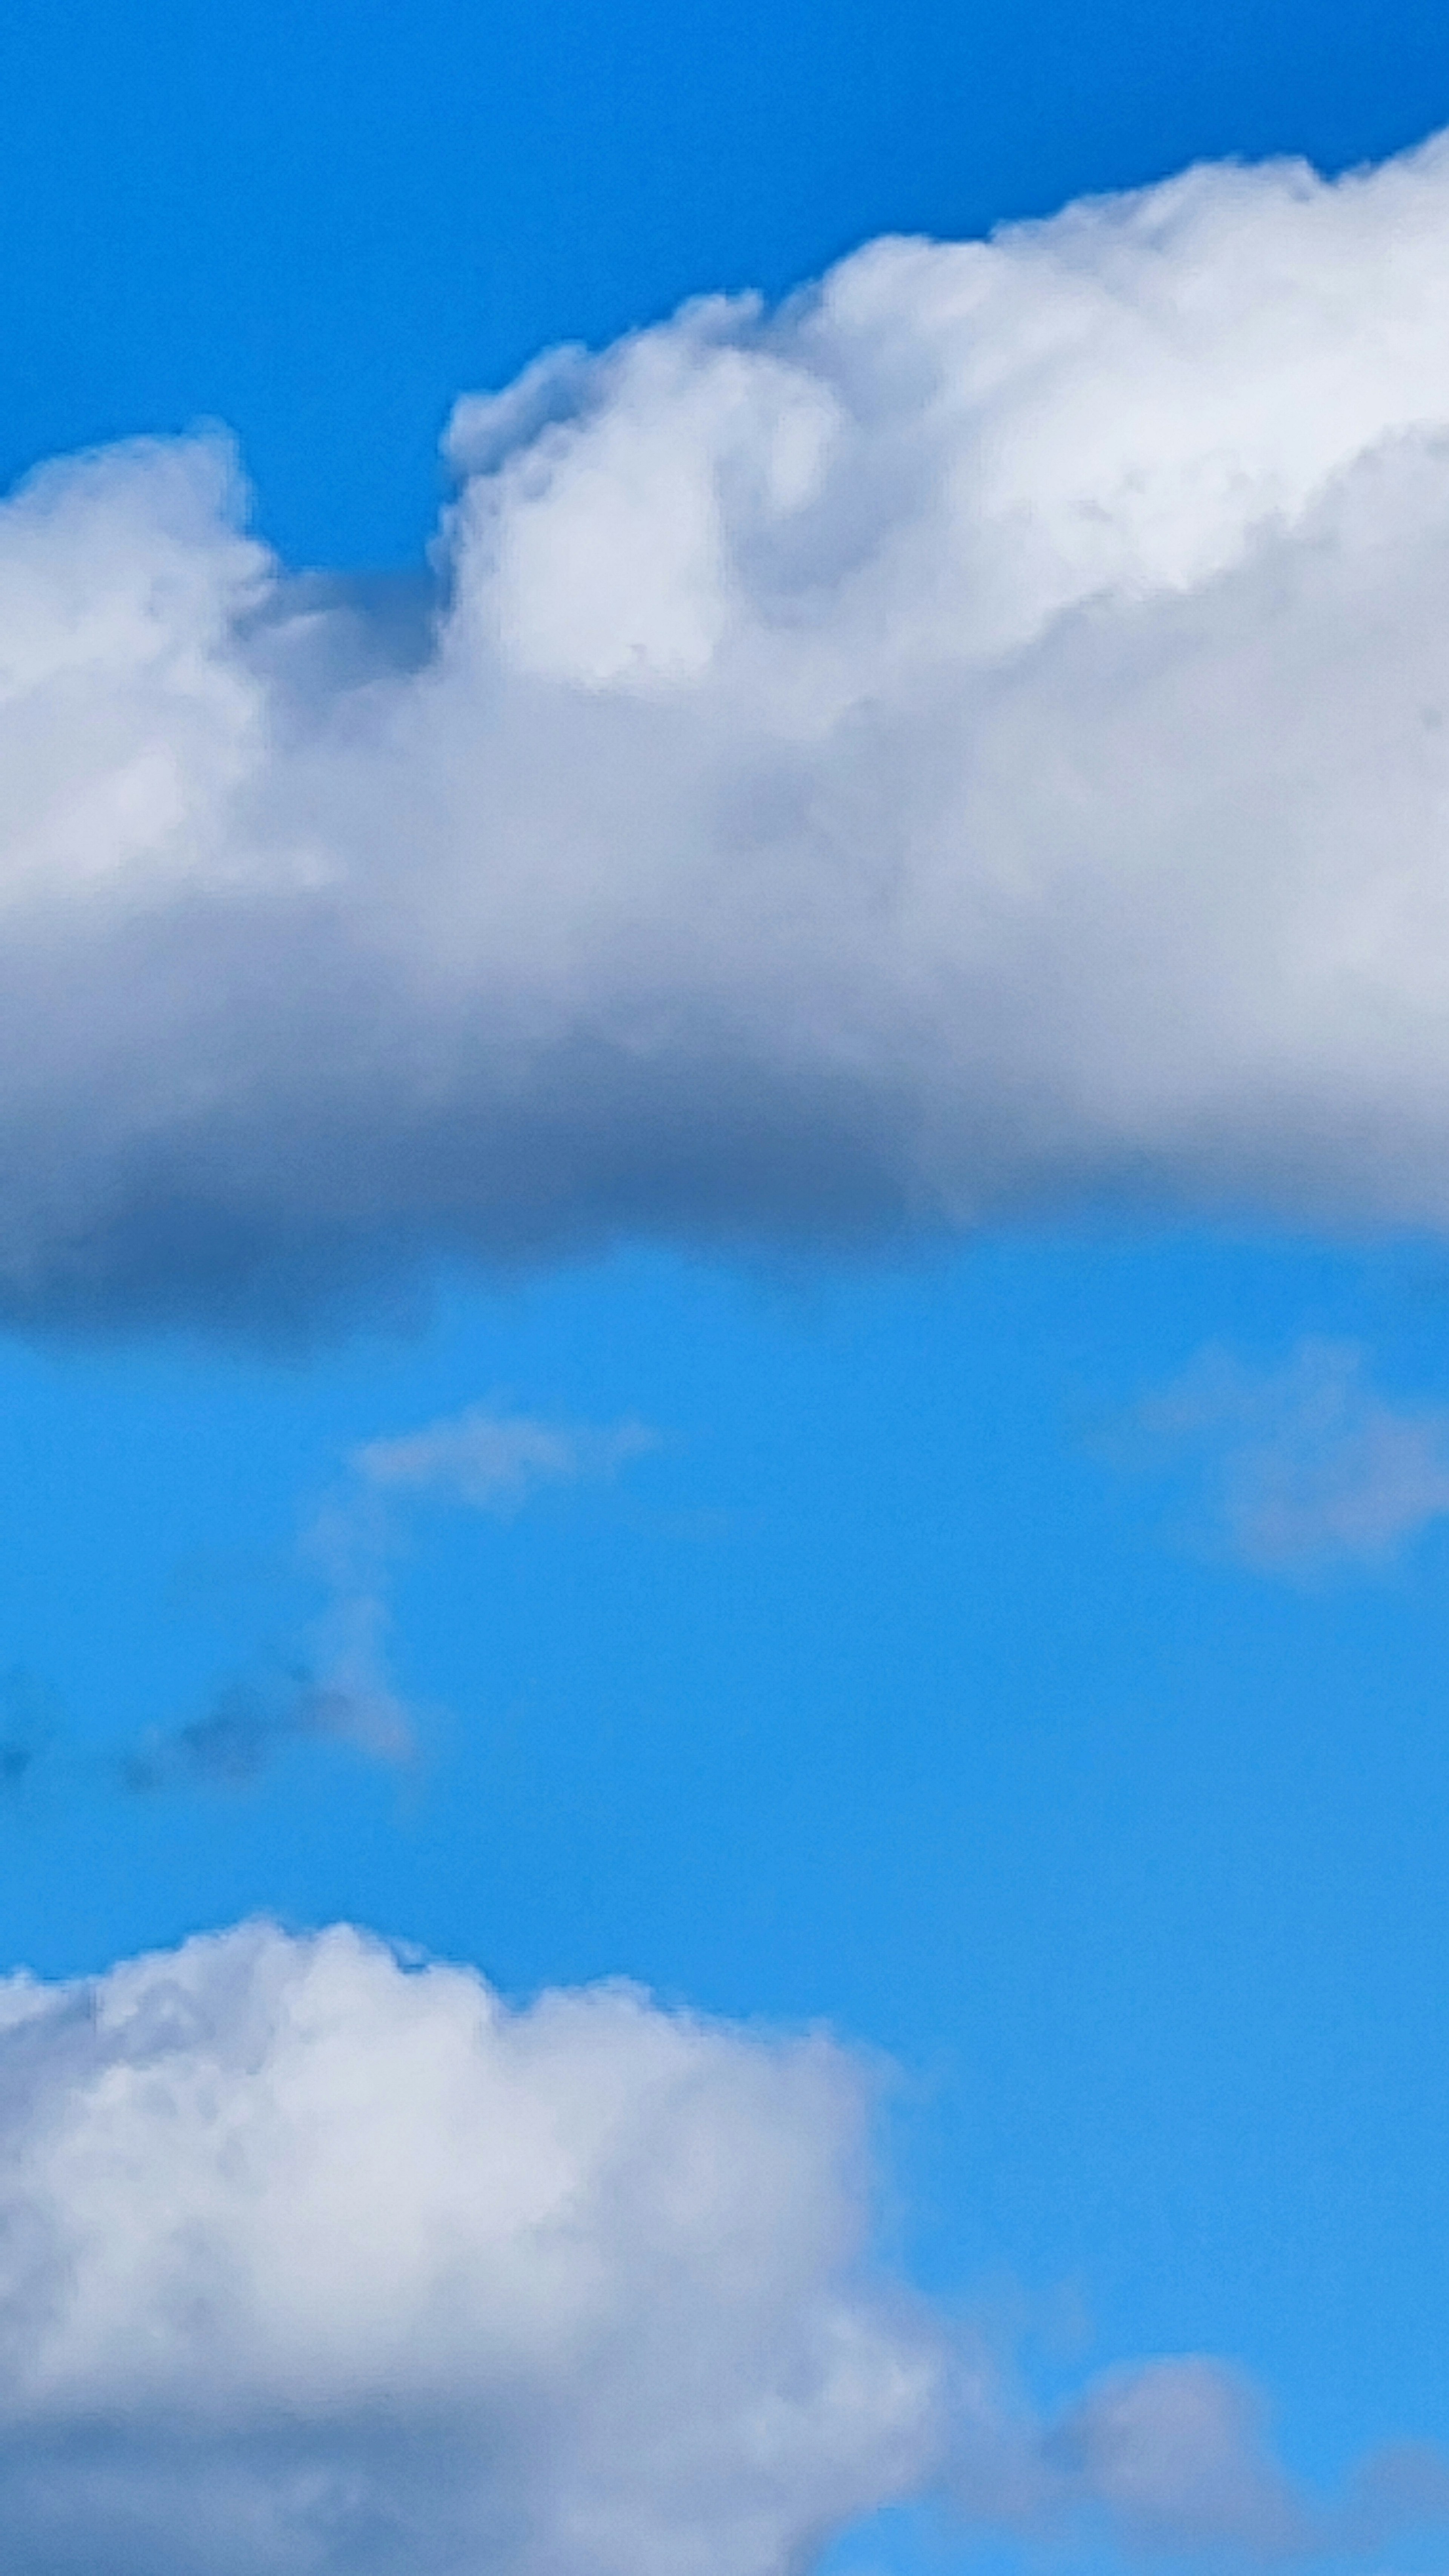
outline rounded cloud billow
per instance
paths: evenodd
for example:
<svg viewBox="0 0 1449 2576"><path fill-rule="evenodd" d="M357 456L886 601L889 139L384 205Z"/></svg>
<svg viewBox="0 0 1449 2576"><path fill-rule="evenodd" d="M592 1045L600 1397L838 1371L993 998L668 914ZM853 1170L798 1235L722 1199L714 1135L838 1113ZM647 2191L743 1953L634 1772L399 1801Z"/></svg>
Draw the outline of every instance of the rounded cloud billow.
<svg viewBox="0 0 1449 2576"><path fill-rule="evenodd" d="M859 2278L862 2083L849 2058L823 2041L774 2042L662 2012L625 1987L552 1995L515 2015L465 1970L404 1971L384 1948L345 1929L298 1941L262 1925L124 1965L89 1987L45 1989L12 1979L0 1994L0 2504L10 2561L37 2576L302 2576L343 2563L358 2576L447 2576L484 2566L505 2576L673 2576L694 2568L773 2576L849 2515L915 2486L933 2466L943 2437L945 2341L905 2300Z"/></svg>
<svg viewBox="0 0 1449 2576"><path fill-rule="evenodd" d="M460 487L440 537L432 601L286 575L243 533L231 460L212 440L130 446L46 469L0 509L0 1174L0 1306L19 1321L301 1308L432 1253L510 1262L636 1230L714 1243L869 1240L1090 1203L1440 1226L1449 1214L1449 147L1326 184L1297 164L1212 168L969 245L879 241L775 314L746 299L704 302L602 354L544 358L509 393L460 403L449 438Z"/></svg>

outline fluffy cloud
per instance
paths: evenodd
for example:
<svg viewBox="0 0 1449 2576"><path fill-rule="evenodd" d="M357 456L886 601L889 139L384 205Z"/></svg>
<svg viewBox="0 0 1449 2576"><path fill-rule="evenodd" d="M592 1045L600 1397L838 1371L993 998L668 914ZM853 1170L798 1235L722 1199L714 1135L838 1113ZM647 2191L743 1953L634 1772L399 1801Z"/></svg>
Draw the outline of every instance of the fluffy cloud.
<svg viewBox="0 0 1449 2576"><path fill-rule="evenodd" d="M1449 1215L1449 667L1449 148L1438 145L1326 185L1298 164L1212 168L969 245L877 241L775 314L746 299L706 301L600 355L556 352L505 394L460 403L450 439L460 489L440 535L433 602L286 576L241 530L234 466L214 442L141 444L46 469L0 510L0 1306L16 1318L295 1308L430 1251L512 1261L637 1228L703 1240L863 1238L1111 1197L1143 1206L1442 1224Z"/></svg>
<svg viewBox="0 0 1449 2576"><path fill-rule="evenodd" d="M1098 2529L1136 2549L1284 2556L1326 2541L1374 2545L1396 2525L1445 2515L1449 2472L1437 2452L1407 2447L1367 2464L1346 2519L1313 2514L1266 2451L1258 2403L1231 2372L1203 2356L1151 2361L1103 2375L1046 2425L1015 2401L982 2352L869 2262L868 2080L848 2053L825 2038L781 2039L665 2011L623 1985L552 1994L514 2011L464 1969L411 1965L346 1927L302 1938L256 1924L64 1986L0 1980L0 2528L18 2576L473 2576L788 2576L847 2521L890 2500L939 2491L977 2526L1071 2536Z"/></svg>
<svg viewBox="0 0 1449 2576"><path fill-rule="evenodd" d="M1179 1380L1138 1407L1136 1422L1156 1440L1196 1458L1203 1470L1210 1524L1239 1559L1263 1572L1294 1574L1347 1565L1382 1566L1432 1522L1449 1515L1449 1409L1433 1402L1390 1403L1372 1385L1362 1348L1351 1343L1309 1338L1277 1370L1255 1370L1221 1349L1203 1351Z"/></svg>
<svg viewBox="0 0 1449 2576"><path fill-rule="evenodd" d="M552 1996L512 2014L472 1975L440 1967L407 1973L384 1950L345 1930L302 1941L256 1927L125 1966L86 1988L6 1987L0 2066L0 2500L8 2563L32 2576L258 2576L346 2567L349 2576L474 2569L606 2576L782 2570L842 2518L918 2484L941 2447L949 2377L943 2339L906 2302L860 2275L862 2088L854 2066L827 2042L778 2043L664 2013L624 1987Z"/></svg>

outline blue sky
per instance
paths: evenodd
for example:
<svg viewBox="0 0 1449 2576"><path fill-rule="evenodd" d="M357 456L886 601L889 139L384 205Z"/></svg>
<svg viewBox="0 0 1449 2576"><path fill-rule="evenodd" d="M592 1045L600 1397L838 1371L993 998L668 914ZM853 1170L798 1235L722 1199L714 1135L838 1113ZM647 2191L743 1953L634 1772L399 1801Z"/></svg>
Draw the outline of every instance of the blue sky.
<svg viewBox="0 0 1449 2576"><path fill-rule="evenodd" d="M851 2173L835 2095L804 2098L770 2035L827 2028L879 2087L877 2257L920 2296L932 2369L988 2371L982 2430L821 2433L779 2472L778 2531L738 2505L598 2508L597 2452L684 2439L642 2377L606 2444L565 2351L535 2440L541 2492L450 2469L418 2504L434 2419L417 2341L377 2362L391 2465L347 2509L269 2504L345 2398L264 2294L234 2349L219 2272L164 2294L115 2257L120 2349L162 2350L179 2297L201 2318L174 2382L124 2403L99 2330L113 2248L175 2255L196 2147L177 2077L137 2169L154 2200L92 2202L132 2170L102 2076L42 2040L0 2075L15 2225L55 2229L54 2276L82 2283L44 2385L0 2386L0 2526L18 2576L769 2576L828 2546L874 2576L923 2566L1351 2561L1396 2576L1443 2565L1449 2468L1421 2455L1399 2504L1352 2523L1338 2497L1383 2445L1449 2444L1444 1712L1449 1482L1440 599L1448 192L1437 162L1311 204L1297 182L1212 174L1133 229L1111 212L1012 236L992 282L893 255L848 270L828 307L671 323L687 299L758 288L771 305L886 233L969 240L1201 161L1306 155L1329 180L1434 135L1449 120L1449 33L1429 8L15 7L0 38L0 470L155 436L171 443L23 489L1 534L0 1962L75 1979L262 1914L283 1964L175 1970L231 2070L236 1980L321 1977L303 1935L340 1920L538 1992L640 1980L660 2002L745 2027L718 2085L718 2164L763 2206L786 2141ZM398 2004L376 1964L326 1972L377 2101L406 2090ZM458 398L500 392L542 351L661 327L513 413L456 414L450 476L438 447ZM446 2365L484 2452L536 2384L463 2341ZM359 2243L411 2242L408 2167L359 2128ZM862 463L802 534L778 537L847 397ZM619 2349L644 2349L652 2244L588 2217L624 2287ZM222 423L252 480L252 527L288 572L241 556L214 448L185 442ZM933 589L953 495L980 485L959 593ZM697 531L698 451L737 547L726 591ZM916 437L936 341L963 384L949 427ZM428 2133L476 2175L481 2135L441 2089ZM760 2313L784 2350L836 2256ZM727 2270L710 2218L690 2244L711 2318ZM337 2111L302 2076L317 2135L353 2175ZM219 2197L193 2237L244 2269ZM593 2056L566 2059L571 2102L603 2097ZM215 2373L204 2435L175 2389Z"/></svg>

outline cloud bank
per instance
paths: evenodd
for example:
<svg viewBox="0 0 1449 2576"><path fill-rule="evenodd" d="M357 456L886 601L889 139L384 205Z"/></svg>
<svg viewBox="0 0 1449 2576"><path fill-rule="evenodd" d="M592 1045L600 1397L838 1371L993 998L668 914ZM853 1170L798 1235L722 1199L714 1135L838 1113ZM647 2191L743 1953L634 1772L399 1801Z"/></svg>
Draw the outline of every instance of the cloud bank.
<svg viewBox="0 0 1449 2576"><path fill-rule="evenodd" d="M624 1985L552 1994L514 2011L464 1969L411 1966L347 1927L304 1938L254 1924L66 1986L0 1981L0 2519L9 2567L50 2576L475 2576L791 2576L845 2522L890 2500L938 2490L976 2523L1064 2533L1094 2522L1135 2548L1289 2555L1327 2536L1269 2455L1253 2394L1217 2362L1188 2356L1106 2373L1047 2426L1013 2403L983 2355L868 2260L867 2078L848 2053L825 2038L779 2039L666 2011ZM1449 2474L1435 2454L1402 2452L1379 2463L1365 2488L1360 2537L1446 2508Z"/></svg>
<svg viewBox="0 0 1449 2576"><path fill-rule="evenodd" d="M143 442L45 468L0 509L0 1311L19 1321L300 1311L427 1255L514 1262L637 1231L713 1245L884 1239L1105 1202L1156 1211L1250 1209L1287 1221L1443 1225L1449 1218L1449 144L1326 184L1300 164L1213 167L970 244L879 240L774 313L748 297L707 300L601 354L553 352L505 393L461 401L448 440L459 489L438 537L433 601L286 573L241 531L244 497L224 443Z"/></svg>

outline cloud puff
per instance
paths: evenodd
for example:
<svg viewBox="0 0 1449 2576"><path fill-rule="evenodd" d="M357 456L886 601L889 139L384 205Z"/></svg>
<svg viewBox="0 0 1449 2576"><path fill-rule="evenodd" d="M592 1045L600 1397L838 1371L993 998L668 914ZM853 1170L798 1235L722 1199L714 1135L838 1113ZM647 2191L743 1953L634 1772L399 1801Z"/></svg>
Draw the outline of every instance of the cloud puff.
<svg viewBox="0 0 1449 2576"><path fill-rule="evenodd" d="M701 1242L858 1240L1099 1201L1440 1226L1449 1216L1449 665L1449 146L1324 184L1299 164L1210 168L970 244L880 240L773 314L747 298L705 301L601 354L555 352L504 394L462 401L449 440L460 488L439 536L434 600L285 575L241 530L236 470L213 440L137 444L46 469L0 510L0 1309L21 1320L298 1310L428 1253L514 1261L640 1229Z"/></svg>
<svg viewBox="0 0 1449 2576"><path fill-rule="evenodd" d="M1433 1521L1449 1515L1449 1408L1433 1402L1391 1404L1372 1387L1363 1350L1353 1343L1308 1338L1279 1370L1254 1370L1221 1349L1205 1350L1177 1382L1140 1405L1135 1419L1151 1436L1197 1455L1204 1466L1212 1525L1240 1560L1266 1572L1309 1572L1344 1564L1383 1565Z"/></svg>
<svg viewBox="0 0 1449 2576"><path fill-rule="evenodd" d="M862 2084L850 2060L825 2041L776 2042L662 2012L623 1986L552 1996L513 2014L474 1976L440 1966L407 1973L380 1947L344 1930L301 1941L257 1927L126 1965L87 1987L5 1987L0 2077L0 2503L11 2561L36 2576L106 2567L115 2576L271 2576L271 2571L549 2570L549 2576L782 2570L840 2520L917 2484L940 2445L948 2376L941 2337L903 2300L860 2274Z"/></svg>
<svg viewBox="0 0 1449 2576"><path fill-rule="evenodd" d="M1099 2377L1050 2424L1034 2419L981 2350L870 2264L866 2075L833 2041L772 2037L665 2011L623 1984L552 1994L513 2010L465 1969L411 1965L347 1927L304 1938L255 1924L63 1986L0 1980L0 2507L9 2564L41 2576L459 2576L485 2565L499 2576L790 2576L845 2522L886 2502L938 2490L977 2526L1067 2537L1100 2524L1130 2548L1282 2556L1444 2515L1449 2473L1437 2452L1405 2448L1366 2466L1347 2522L1329 2523L1302 2504L1265 2448L1259 2405L1235 2374L1203 2356L1150 2361Z"/></svg>
<svg viewBox="0 0 1449 2576"><path fill-rule="evenodd" d="M1104 2373L1046 2436L1043 2456L1063 2474L1068 2495L1091 2500L1130 2545L1170 2551L1223 2548L1271 2557L1308 2549L1327 2535L1267 2448L1261 2400L1239 2376L1205 2356L1186 2356Z"/></svg>
<svg viewBox="0 0 1449 2576"><path fill-rule="evenodd" d="M388 1671L391 1581L401 1505L424 1498L511 1518L545 1485L607 1480L630 1461L659 1447L659 1434L634 1419L610 1425L558 1423L475 1404L415 1431L375 1438L351 1450L344 1475L312 1519L304 1538L304 1554L323 1577L330 1598L312 1633L312 1678L294 1705L301 1730L342 1735L373 1756L398 1759L414 1749L412 1723Z"/></svg>

